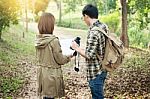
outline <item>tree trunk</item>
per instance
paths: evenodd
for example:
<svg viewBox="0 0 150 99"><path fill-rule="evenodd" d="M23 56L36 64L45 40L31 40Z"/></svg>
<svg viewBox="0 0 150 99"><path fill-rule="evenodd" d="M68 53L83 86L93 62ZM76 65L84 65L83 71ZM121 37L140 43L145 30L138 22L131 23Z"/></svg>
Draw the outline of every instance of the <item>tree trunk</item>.
<svg viewBox="0 0 150 99"><path fill-rule="evenodd" d="M2 32L0 32L0 41L2 39L1 36L2 36Z"/></svg>
<svg viewBox="0 0 150 99"><path fill-rule="evenodd" d="M59 23L61 23L62 11L61 4L61 0L59 2Z"/></svg>
<svg viewBox="0 0 150 99"><path fill-rule="evenodd" d="M26 23L26 32L28 32L28 15L27 6L28 0L25 0L25 11Z"/></svg>
<svg viewBox="0 0 150 99"><path fill-rule="evenodd" d="M53 0L55 1L57 6L57 10L60 9L60 5L58 0Z"/></svg>
<svg viewBox="0 0 150 99"><path fill-rule="evenodd" d="M122 9L122 29L120 38L124 44L124 45L127 49L129 46L129 40L127 32L127 7L126 0L120 0L121 5Z"/></svg>

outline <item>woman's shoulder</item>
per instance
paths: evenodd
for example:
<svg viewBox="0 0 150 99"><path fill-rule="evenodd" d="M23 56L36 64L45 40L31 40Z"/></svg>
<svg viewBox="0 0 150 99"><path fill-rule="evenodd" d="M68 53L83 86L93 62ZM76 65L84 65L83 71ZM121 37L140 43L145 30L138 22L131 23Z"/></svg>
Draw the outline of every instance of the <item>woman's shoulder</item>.
<svg viewBox="0 0 150 99"><path fill-rule="evenodd" d="M56 47L57 45L61 45L58 43L60 43L59 38L57 36L53 35L51 43L53 45Z"/></svg>

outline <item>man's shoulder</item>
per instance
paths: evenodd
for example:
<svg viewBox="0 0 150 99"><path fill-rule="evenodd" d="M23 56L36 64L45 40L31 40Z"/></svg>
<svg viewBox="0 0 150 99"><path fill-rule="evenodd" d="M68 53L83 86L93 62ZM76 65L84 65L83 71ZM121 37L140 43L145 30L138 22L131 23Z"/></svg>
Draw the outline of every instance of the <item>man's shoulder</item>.
<svg viewBox="0 0 150 99"><path fill-rule="evenodd" d="M99 32L97 28L96 30L93 26L93 28L91 28L90 32L89 30L90 34L90 35L97 36L98 36L100 31Z"/></svg>
<svg viewBox="0 0 150 99"><path fill-rule="evenodd" d="M90 31L91 33L96 34L97 34L97 35L102 33L104 30L102 27L97 26L93 26Z"/></svg>

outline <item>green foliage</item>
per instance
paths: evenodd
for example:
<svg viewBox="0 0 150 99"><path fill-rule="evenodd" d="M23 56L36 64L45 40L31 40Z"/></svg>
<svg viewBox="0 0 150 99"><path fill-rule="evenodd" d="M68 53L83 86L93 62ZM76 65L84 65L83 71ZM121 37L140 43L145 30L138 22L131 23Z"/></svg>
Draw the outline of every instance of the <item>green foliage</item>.
<svg viewBox="0 0 150 99"><path fill-rule="evenodd" d="M36 23L37 22L38 22L40 18L41 17L37 15L34 17Z"/></svg>
<svg viewBox="0 0 150 99"><path fill-rule="evenodd" d="M115 9L116 9L116 1L118 0L107 0L108 4L108 9L109 11Z"/></svg>
<svg viewBox="0 0 150 99"><path fill-rule="evenodd" d="M12 63L7 62L4 66L4 62L3 64L0 64L1 65L0 68L0 76L1 74L0 79L0 97L3 97L5 99L13 99L9 96L15 96L18 91L21 87L23 83L23 79L22 78L24 77L17 75L19 74L18 70L17 70L15 65ZM3 61L4 60L0 61L3 62ZM9 61L8 59L7 61Z"/></svg>
<svg viewBox="0 0 150 99"><path fill-rule="evenodd" d="M19 7L19 1L17 0L1 0L0 3L0 34L2 31L3 30L7 27L9 27L11 23L14 24L16 24L18 21L18 15L19 11L18 13L19 9L20 5ZM1 39L1 34L0 37Z"/></svg>
<svg viewBox="0 0 150 99"><path fill-rule="evenodd" d="M136 20L140 22L140 24L139 28L144 29L145 26L149 23L150 23L149 19L150 21L150 17L148 15L150 11L150 5L149 7L150 3L150 0L128 0L128 7L127 5L128 10L127 10L129 14L130 15L134 15L136 19Z"/></svg>
<svg viewBox="0 0 150 99"><path fill-rule="evenodd" d="M96 6L98 6L98 1L100 0L86 0L88 4L89 3L92 4Z"/></svg>
<svg viewBox="0 0 150 99"><path fill-rule="evenodd" d="M136 20L131 22L130 22L128 31L128 35L130 40L130 45L133 46L144 48L148 48L147 47L149 40L150 36L150 32L146 29L146 26L144 30L142 30L139 28L140 24L141 23L136 21Z"/></svg>
<svg viewBox="0 0 150 99"><path fill-rule="evenodd" d="M29 1L25 1L28 2L27 6L29 10L31 10L32 13L34 10L34 3L36 3L32 0L27 0Z"/></svg>
<svg viewBox="0 0 150 99"><path fill-rule="evenodd" d="M99 12L101 15L106 14L107 14L112 11L116 9L116 0L86 0L88 4L89 3L90 3L98 7Z"/></svg>
<svg viewBox="0 0 150 99"><path fill-rule="evenodd" d="M98 7L99 13L103 15L103 14L107 14L112 11L116 9L116 0L63 0L64 3L66 3L65 8L66 6L65 12L67 13L71 12L75 12L76 8L84 3L91 4L92 4Z"/></svg>
<svg viewBox="0 0 150 99"><path fill-rule="evenodd" d="M65 10L64 14L65 13L64 15L68 14L69 12L70 16L69 23L67 20L67 23L65 19L65 21L62 21L64 22L58 25L60 26L71 27L76 28L76 25L74 26L75 23L78 23L76 22L74 22L73 18L70 17L74 17L72 14L72 12L75 13L77 12L80 7L81 7L82 3L86 3L88 4L90 3L97 6L100 14L103 14L101 15L108 13L110 11L111 13L113 9L114 10L116 7L116 0L82 0L82 2L80 3L81 0L63 0L63 1L65 4ZM114 15L110 14L110 15L111 19L113 17L115 20L114 19L115 23L114 21L111 25L113 31L116 31L117 26L115 25L118 25L119 21L118 20L118 17L120 15L116 14L118 15L116 18L115 14L117 13L113 14ZM109 21L111 20L109 17L109 20L107 21L107 18L106 20L104 19L106 23L110 23L108 22ZM80 12L82 12L82 9L80 9ZM83 29L85 29L84 26ZM118 23L116 22L118 21ZM77 27L78 29L78 26ZM82 29L82 26L81 27ZM112 27L113 26L115 27Z"/></svg>
<svg viewBox="0 0 150 99"><path fill-rule="evenodd" d="M1 53L0 54L0 59L1 61L5 61L7 64L12 63L14 63L14 59L16 59L12 57L14 57L12 53L13 51L13 49L10 50L12 51L2 50L2 48L0 48ZM0 46L5 48L6 49L8 48L6 46L10 46L11 47L7 42L3 41L4 42L0 42ZM5 44L7 45L5 46L1 46L3 45L1 44ZM8 55L9 55L9 56L8 57Z"/></svg>
<svg viewBox="0 0 150 99"><path fill-rule="evenodd" d="M77 10L78 4L79 6L82 2L81 1L83 0L63 0L63 1L65 4L64 13L63 11L64 14L62 15L66 15L69 14L69 19L70 17L69 22L70 23L66 22L62 23L63 22L59 23L59 26L71 27L75 27L71 25L73 25L72 22L72 18L71 18L73 13L75 13L78 9ZM80 10L80 12L81 12L81 11Z"/></svg>
<svg viewBox="0 0 150 99"><path fill-rule="evenodd" d="M12 25L11 24L10 28L4 31L3 30L4 34L3 36L4 38L0 43L0 96L1 98L4 97L3 99L15 99L11 97L15 97L22 87L25 82L24 73L22 73L26 71L22 71L22 69L25 70L23 64L20 62L24 62L24 60L22 60L23 55L25 55L24 57L31 55L33 58L35 53L35 52L33 44L34 43L35 35L33 32L29 32L26 34L29 34L24 37L26 38L22 38L22 33L24 29L23 26L19 25L16 26Z"/></svg>
<svg viewBox="0 0 150 99"><path fill-rule="evenodd" d="M21 88L22 80L20 80L20 78L15 77L11 77L9 78L2 78L1 88L0 86L0 88L3 94L8 94L9 93L16 92L18 88L19 90L20 86Z"/></svg>
<svg viewBox="0 0 150 99"><path fill-rule="evenodd" d="M119 13L120 12L114 12L112 13L111 13L107 15L101 16L99 19L106 24L107 24L111 32L117 32L117 30L120 24Z"/></svg>
<svg viewBox="0 0 150 99"><path fill-rule="evenodd" d="M74 0L64 0L64 3L66 3L65 8L65 14L72 12L76 12L75 11L77 4L75 3L78 3L77 0L76 1Z"/></svg>
<svg viewBox="0 0 150 99"><path fill-rule="evenodd" d="M9 96L15 96L18 91L21 87L23 83L24 82L22 78L24 77L17 75L19 74L17 68L16 70L16 66L8 64L6 65L7 64L3 65L5 64L1 65L0 70L0 76L1 74L0 79L0 95L1 99L3 97L5 99L13 99Z"/></svg>
<svg viewBox="0 0 150 99"><path fill-rule="evenodd" d="M140 11L140 13L143 13L143 16L146 16L144 15L150 11L150 7L149 4L150 6L150 1L148 0L133 0L135 1L131 0L128 0L128 10L129 8L128 13L133 14L137 11Z"/></svg>
<svg viewBox="0 0 150 99"><path fill-rule="evenodd" d="M87 27L83 21L79 18L71 18L71 20L73 20L70 24L70 19L63 19L63 21L61 23L57 22L57 25L63 27L69 28L82 29L87 29Z"/></svg>
<svg viewBox="0 0 150 99"><path fill-rule="evenodd" d="M8 42L6 42L8 46L9 45L10 46L13 52L11 53L15 54L15 53L27 55L28 52L29 55L34 53L34 45L33 47L34 38L32 38L36 35L31 31L29 31L25 37L25 38L22 37L24 28L22 25L11 25L11 29L10 27L9 30L4 31L7 32L4 36L6 39L4 39ZM10 33L12 34L7 34Z"/></svg>
<svg viewBox="0 0 150 99"><path fill-rule="evenodd" d="M40 11L42 11L43 13L48 6L49 2L49 0L36 0L35 3L35 11L34 12L37 16Z"/></svg>

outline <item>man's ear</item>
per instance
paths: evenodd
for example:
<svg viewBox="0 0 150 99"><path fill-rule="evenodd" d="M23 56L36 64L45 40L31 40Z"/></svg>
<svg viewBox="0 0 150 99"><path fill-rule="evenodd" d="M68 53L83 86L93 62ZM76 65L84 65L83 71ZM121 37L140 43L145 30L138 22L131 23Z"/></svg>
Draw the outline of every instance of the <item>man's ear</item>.
<svg viewBox="0 0 150 99"><path fill-rule="evenodd" d="M88 18L89 16L85 14L85 17Z"/></svg>

